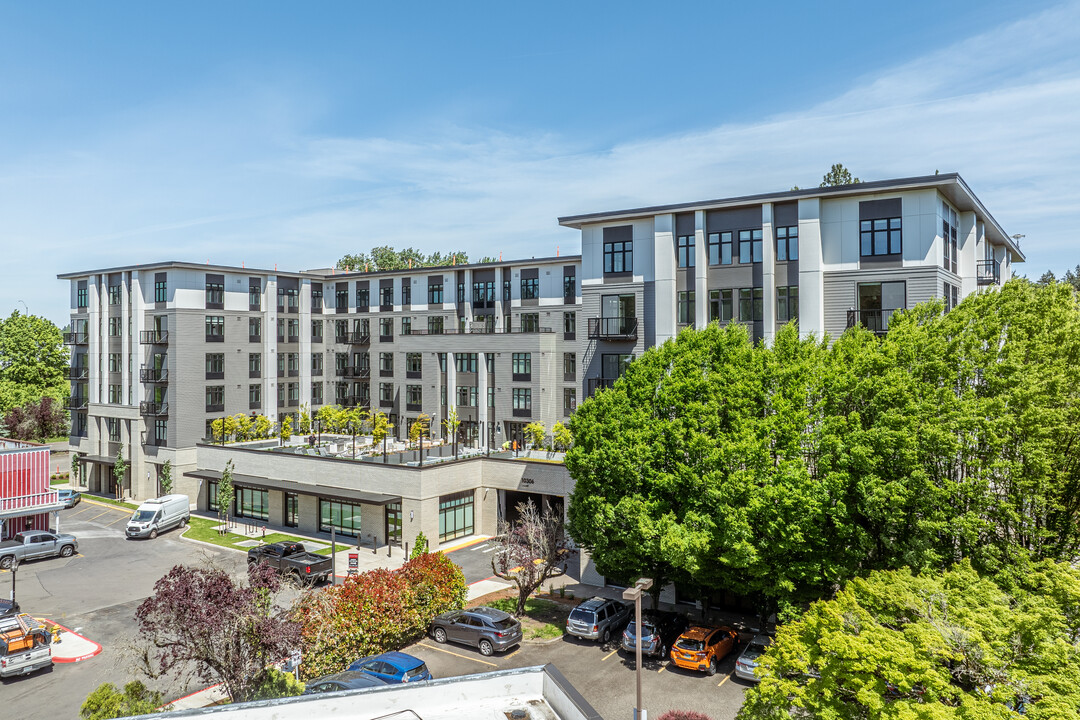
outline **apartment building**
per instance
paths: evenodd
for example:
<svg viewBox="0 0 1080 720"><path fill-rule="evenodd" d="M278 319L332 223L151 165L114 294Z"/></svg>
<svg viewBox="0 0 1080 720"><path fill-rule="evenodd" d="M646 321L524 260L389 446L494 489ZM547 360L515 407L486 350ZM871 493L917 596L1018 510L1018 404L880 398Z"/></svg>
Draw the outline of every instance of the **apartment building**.
<svg viewBox="0 0 1080 720"><path fill-rule="evenodd" d="M1007 234L957 173L927 176L562 217L559 224L581 231L581 310L588 323L586 342L579 352L585 395L612 384L630 359L676 335L685 326L703 326L710 321L745 323L754 339L770 342L780 326L797 318L801 334L836 337L848 327L859 323L879 333L886 333L892 313L935 297L944 298L948 309L978 289L1005 283L1024 256L1015 239Z"/></svg>
<svg viewBox="0 0 1080 720"><path fill-rule="evenodd" d="M169 262L61 274L70 283L71 325L64 341L72 347L71 446L85 465L90 489L145 498L157 494L162 464L171 460L176 490L196 494L187 472L196 469L196 443L210 435L210 423L226 415L255 412L273 419L334 403L386 412L399 438L422 412L432 418L432 436L442 436L441 422L453 407L460 421L459 443L476 446L522 438L524 425L539 420L549 428L576 408L579 384L576 372L579 260L578 256L369 273L291 272ZM112 471L119 450L130 467L125 486L117 489Z"/></svg>

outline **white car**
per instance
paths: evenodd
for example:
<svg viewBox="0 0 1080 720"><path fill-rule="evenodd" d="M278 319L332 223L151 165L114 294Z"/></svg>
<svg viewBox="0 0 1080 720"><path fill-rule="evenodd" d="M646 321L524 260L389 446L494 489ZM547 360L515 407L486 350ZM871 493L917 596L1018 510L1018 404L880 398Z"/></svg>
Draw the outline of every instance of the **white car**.
<svg viewBox="0 0 1080 720"><path fill-rule="evenodd" d="M760 678L756 676L754 670L757 666L759 657L764 654L774 639L768 635L756 635L746 646L736 661L735 674L738 678L754 682L758 682Z"/></svg>

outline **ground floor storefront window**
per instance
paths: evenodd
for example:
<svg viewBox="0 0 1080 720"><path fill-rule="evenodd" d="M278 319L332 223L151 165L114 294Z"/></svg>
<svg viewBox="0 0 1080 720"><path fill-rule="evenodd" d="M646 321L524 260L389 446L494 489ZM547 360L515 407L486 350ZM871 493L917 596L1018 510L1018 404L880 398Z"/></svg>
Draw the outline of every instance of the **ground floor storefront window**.
<svg viewBox="0 0 1080 720"><path fill-rule="evenodd" d="M474 526L474 491L469 490L461 493L441 497L439 507L439 541L444 542L473 534Z"/></svg>
<svg viewBox="0 0 1080 720"><path fill-rule="evenodd" d="M319 499L320 514L320 521L319 530L323 532L330 532L332 528L338 533L348 536L359 537L361 530L361 505L334 500Z"/></svg>
<svg viewBox="0 0 1080 720"><path fill-rule="evenodd" d="M236 497L237 517L262 520L268 520L268 510L269 506L267 490L238 487L236 491Z"/></svg>

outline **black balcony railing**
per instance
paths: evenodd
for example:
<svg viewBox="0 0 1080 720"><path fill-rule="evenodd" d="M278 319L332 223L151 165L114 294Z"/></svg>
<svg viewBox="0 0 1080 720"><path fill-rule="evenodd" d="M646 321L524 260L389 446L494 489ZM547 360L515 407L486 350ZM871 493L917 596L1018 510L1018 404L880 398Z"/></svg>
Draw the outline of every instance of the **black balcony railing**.
<svg viewBox="0 0 1080 720"><path fill-rule="evenodd" d="M1000 262L993 260L985 260L977 262L977 281L979 285L1000 284Z"/></svg>
<svg viewBox="0 0 1080 720"><path fill-rule="evenodd" d="M359 345L370 345L370 333L354 332L347 333L342 342L346 344Z"/></svg>
<svg viewBox="0 0 1080 720"><path fill-rule="evenodd" d="M158 369L150 368L140 369L140 382L145 383L164 383L168 381L168 368L162 368Z"/></svg>
<svg viewBox="0 0 1080 720"><path fill-rule="evenodd" d="M341 402L343 407L353 408L356 407L363 407L368 404L366 400L363 396L351 395L343 396Z"/></svg>
<svg viewBox="0 0 1080 720"><path fill-rule="evenodd" d="M597 391L601 389L607 389L612 388L617 378L590 378L586 380L587 393L590 397Z"/></svg>
<svg viewBox="0 0 1080 720"><path fill-rule="evenodd" d="M600 318L589 318L589 339L630 340L637 340L638 321L637 317L602 317Z"/></svg>
<svg viewBox="0 0 1080 720"><path fill-rule="evenodd" d="M69 367L68 372L68 380L87 380L89 372L88 367Z"/></svg>
<svg viewBox="0 0 1080 720"><path fill-rule="evenodd" d="M63 334L63 343L69 345L83 345L88 343L88 333L84 332L67 332Z"/></svg>
<svg viewBox="0 0 1080 720"><path fill-rule="evenodd" d="M88 399L85 397L71 396L67 404L68 411L73 411L86 410L88 403Z"/></svg>
<svg viewBox="0 0 1080 720"><path fill-rule="evenodd" d="M151 344L164 345L168 344L168 338L169 334L167 330L148 330L140 332L140 344Z"/></svg>
<svg viewBox="0 0 1080 720"><path fill-rule="evenodd" d="M893 314L899 310L895 309L871 309L861 310L849 309L847 312L847 327L850 328L856 325L861 325L878 335L883 335L887 332L889 322Z"/></svg>
<svg viewBox="0 0 1080 720"><path fill-rule="evenodd" d="M159 417L168 415L168 405L166 402L140 401L140 415L149 416Z"/></svg>
<svg viewBox="0 0 1080 720"><path fill-rule="evenodd" d="M349 366L344 368L341 376L348 378L361 378L365 379L370 377L370 368L360 367L353 367Z"/></svg>

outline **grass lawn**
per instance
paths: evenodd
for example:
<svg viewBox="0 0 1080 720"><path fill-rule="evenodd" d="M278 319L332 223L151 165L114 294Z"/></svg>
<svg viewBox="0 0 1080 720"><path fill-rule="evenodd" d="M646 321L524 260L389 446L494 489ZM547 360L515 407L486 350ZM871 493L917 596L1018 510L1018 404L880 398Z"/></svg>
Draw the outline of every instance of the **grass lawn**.
<svg viewBox="0 0 1080 720"><path fill-rule="evenodd" d="M118 500L111 498L102 497L95 495L83 493L83 499L86 500L113 505L126 508L133 510L137 509L138 504L131 503Z"/></svg>
<svg viewBox="0 0 1080 720"><path fill-rule="evenodd" d="M184 537L234 549L245 550L248 548L239 546L238 543L254 539L270 543L286 541L306 542L303 538L276 532L267 533L265 537L250 538L236 533L219 534L217 528L220 524L219 520L192 516L190 521L188 530L183 534ZM330 547L314 552L327 557L330 553ZM342 544L341 549L346 548Z"/></svg>
<svg viewBox="0 0 1080 720"><path fill-rule="evenodd" d="M54 478L50 478L50 485L67 484L69 483L69 477L65 476L64 477Z"/></svg>
<svg viewBox="0 0 1080 720"><path fill-rule="evenodd" d="M536 598L531 598L526 601L526 609L525 616L519 618L522 625L523 636L527 639L551 639L563 636L566 620L571 610L570 606L558 602ZM487 605L512 614L516 611L517 597L508 597L489 601Z"/></svg>

